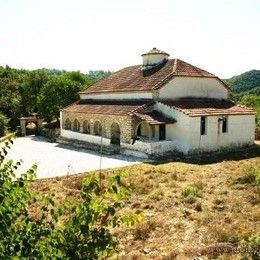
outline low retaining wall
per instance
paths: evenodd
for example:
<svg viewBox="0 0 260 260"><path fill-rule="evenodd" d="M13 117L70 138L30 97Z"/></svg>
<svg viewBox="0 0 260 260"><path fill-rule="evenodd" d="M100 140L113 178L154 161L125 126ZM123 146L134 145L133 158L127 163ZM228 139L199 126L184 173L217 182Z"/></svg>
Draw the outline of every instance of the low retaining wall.
<svg viewBox="0 0 260 260"><path fill-rule="evenodd" d="M155 155L159 155L170 151L174 151L176 149L176 145L174 141L161 141L155 142L157 141L152 142L148 142L136 141L133 145L131 144L122 143L121 146L123 149L132 150L140 152L151 155L153 154Z"/></svg>
<svg viewBox="0 0 260 260"><path fill-rule="evenodd" d="M137 140L134 144L122 143L120 145L120 153L137 157L143 158L147 158L152 155L162 155L166 153L175 151L176 147L176 142L172 141L143 141ZM76 132L68 130L63 130L62 128L61 133L61 138L72 140L76 140L82 142L86 142L86 143L100 146L102 141L103 147L111 147L110 139L98 136L95 136L83 133Z"/></svg>
<svg viewBox="0 0 260 260"><path fill-rule="evenodd" d="M109 146L110 144L110 139L106 138L101 138L101 136L96 136L83 133L76 132L68 130L61 129L61 137L63 137L69 139L75 139L81 141L88 142L86 143L91 143L99 145L101 145L101 143L105 146Z"/></svg>

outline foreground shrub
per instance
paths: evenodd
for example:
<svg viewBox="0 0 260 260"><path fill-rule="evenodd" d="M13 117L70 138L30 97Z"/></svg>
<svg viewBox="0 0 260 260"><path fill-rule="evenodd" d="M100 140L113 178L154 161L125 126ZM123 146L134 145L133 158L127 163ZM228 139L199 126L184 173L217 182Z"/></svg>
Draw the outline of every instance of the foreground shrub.
<svg viewBox="0 0 260 260"><path fill-rule="evenodd" d="M9 143L6 143L0 154L0 259L96 259L102 256L108 256L113 254L117 247L117 242L111 234L111 229L124 223L129 225L138 220L139 216L135 214L121 216L117 212L121 206L121 202L129 193L129 188L121 183L122 173L118 172L107 180L106 185L101 185L98 176L94 175L85 179L83 182L80 201L70 198L62 205L56 203L52 196L48 196L40 197L32 193L29 188L30 184L36 176L36 167L35 165L25 173L19 176L15 173L21 162L13 163L15 162L5 160Z"/></svg>
<svg viewBox="0 0 260 260"><path fill-rule="evenodd" d="M248 239L248 241L243 240L240 244L240 250L242 254L245 258L242 259L250 259L255 260L260 259L260 233L259 233L252 236Z"/></svg>

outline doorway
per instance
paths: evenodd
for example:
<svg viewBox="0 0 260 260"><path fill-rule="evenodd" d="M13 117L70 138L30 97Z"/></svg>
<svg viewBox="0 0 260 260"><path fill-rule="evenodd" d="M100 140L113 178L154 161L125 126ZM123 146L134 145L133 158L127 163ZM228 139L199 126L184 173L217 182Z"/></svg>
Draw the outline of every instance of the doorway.
<svg viewBox="0 0 260 260"><path fill-rule="evenodd" d="M160 126L159 124L159 140L165 140L166 138L165 128L165 124L161 124Z"/></svg>
<svg viewBox="0 0 260 260"><path fill-rule="evenodd" d="M120 128L118 124L114 122L113 124L112 122L111 129L111 144L120 145Z"/></svg>

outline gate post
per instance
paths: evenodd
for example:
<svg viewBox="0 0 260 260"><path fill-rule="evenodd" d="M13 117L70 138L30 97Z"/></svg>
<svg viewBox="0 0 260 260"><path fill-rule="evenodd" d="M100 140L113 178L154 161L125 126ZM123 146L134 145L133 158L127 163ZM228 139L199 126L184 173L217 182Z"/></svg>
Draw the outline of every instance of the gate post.
<svg viewBox="0 0 260 260"><path fill-rule="evenodd" d="M26 119L22 117L23 118L20 118L21 133L22 136L25 136L26 134Z"/></svg>

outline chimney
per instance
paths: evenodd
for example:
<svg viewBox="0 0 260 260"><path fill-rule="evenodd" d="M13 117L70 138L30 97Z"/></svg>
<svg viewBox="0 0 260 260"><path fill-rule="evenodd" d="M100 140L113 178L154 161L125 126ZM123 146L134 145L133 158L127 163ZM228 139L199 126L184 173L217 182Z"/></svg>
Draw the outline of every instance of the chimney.
<svg viewBox="0 0 260 260"><path fill-rule="evenodd" d="M158 48L153 48L153 49L149 51L146 53L142 54L143 64L143 69L149 69L164 62L168 60L169 54L163 51L156 49Z"/></svg>

